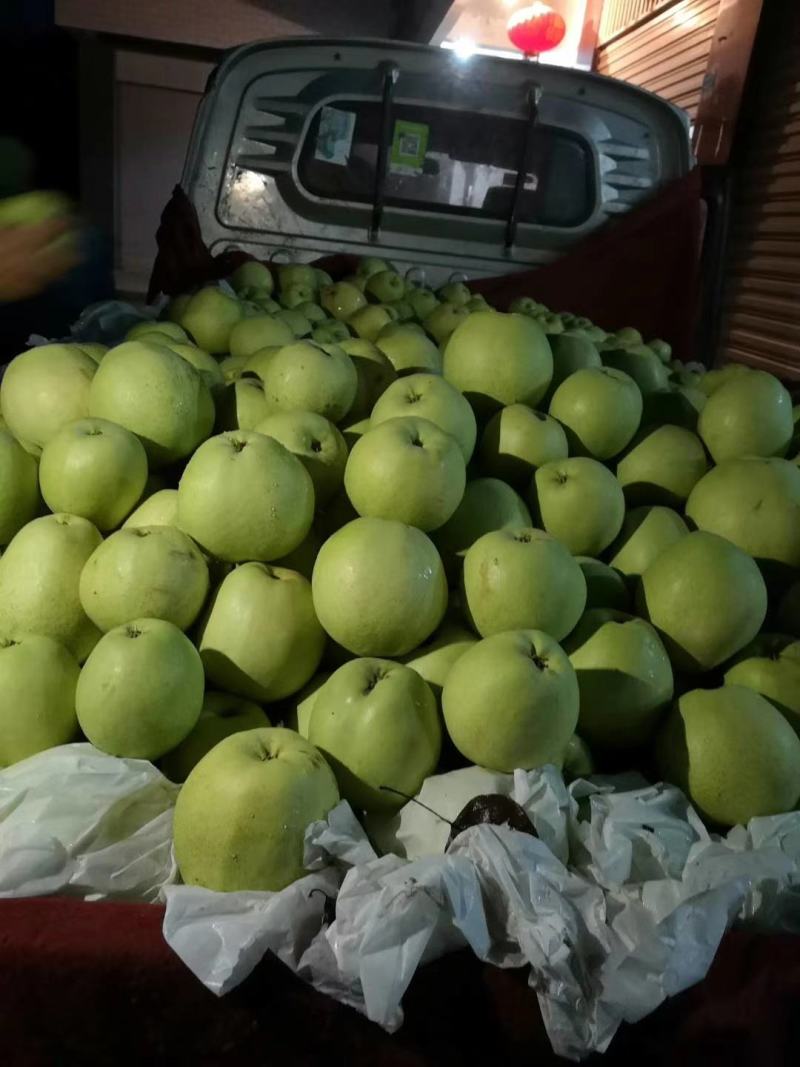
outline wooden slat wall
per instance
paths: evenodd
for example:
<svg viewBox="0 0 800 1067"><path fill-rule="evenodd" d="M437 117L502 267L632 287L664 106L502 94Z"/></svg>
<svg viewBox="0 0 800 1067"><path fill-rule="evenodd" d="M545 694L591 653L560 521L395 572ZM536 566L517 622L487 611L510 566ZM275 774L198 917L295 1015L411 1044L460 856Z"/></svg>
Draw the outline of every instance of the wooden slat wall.
<svg viewBox="0 0 800 1067"><path fill-rule="evenodd" d="M795 3L767 5L757 43L734 159L734 189L721 353L723 359L746 362L794 379L800 379L800 7Z"/></svg>
<svg viewBox="0 0 800 1067"><path fill-rule="evenodd" d="M654 12L640 17L638 21L598 46L595 67L598 73L628 81L660 95L688 111L693 119L696 113L721 0L678 0L672 3L658 5ZM603 19L607 26L621 24L613 21L614 9L620 7L627 0L606 0Z"/></svg>

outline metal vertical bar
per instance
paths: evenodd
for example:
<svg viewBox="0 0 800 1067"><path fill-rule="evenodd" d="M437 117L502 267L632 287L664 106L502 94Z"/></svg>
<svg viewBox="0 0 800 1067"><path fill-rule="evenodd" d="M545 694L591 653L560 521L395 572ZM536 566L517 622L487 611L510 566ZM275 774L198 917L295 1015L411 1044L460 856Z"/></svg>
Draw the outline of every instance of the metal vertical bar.
<svg viewBox="0 0 800 1067"><path fill-rule="evenodd" d="M517 171L509 215L506 226L505 249L508 253L513 246L518 225L521 199L527 173L532 142L533 132L537 122L539 105L542 93L541 87L536 83L529 85L527 92L528 111L520 160Z"/></svg>
<svg viewBox="0 0 800 1067"><path fill-rule="evenodd" d="M376 241L380 232L384 207L387 159L392 141L392 110L394 91L399 75L399 69L394 65L390 65L385 70L383 82L381 129L375 175L372 214L369 236L370 241Z"/></svg>

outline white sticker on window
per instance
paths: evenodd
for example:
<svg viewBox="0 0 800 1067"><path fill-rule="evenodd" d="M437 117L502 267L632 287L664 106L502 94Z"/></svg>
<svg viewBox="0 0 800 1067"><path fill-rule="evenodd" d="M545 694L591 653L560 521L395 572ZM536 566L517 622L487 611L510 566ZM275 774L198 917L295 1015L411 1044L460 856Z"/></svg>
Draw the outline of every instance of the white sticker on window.
<svg viewBox="0 0 800 1067"><path fill-rule="evenodd" d="M353 139L356 117L355 113L324 105L321 112L314 155L314 159L345 167L348 163Z"/></svg>

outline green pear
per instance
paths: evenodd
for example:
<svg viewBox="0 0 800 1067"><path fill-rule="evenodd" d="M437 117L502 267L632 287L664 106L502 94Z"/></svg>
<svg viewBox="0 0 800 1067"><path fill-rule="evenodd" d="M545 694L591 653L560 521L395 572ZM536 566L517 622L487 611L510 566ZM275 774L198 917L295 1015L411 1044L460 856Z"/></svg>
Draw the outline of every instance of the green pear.
<svg viewBox="0 0 800 1067"><path fill-rule="evenodd" d="M448 302L439 303L423 320L424 328L437 344L441 346L445 344L458 326L468 319L470 314L465 307L460 307Z"/></svg>
<svg viewBox="0 0 800 1067"><path fill-rule="evenodd" d="M389 360L398 375L423 372L441 374L442 364L442 357L438 347L413 323L389 323L381 332L375 340L377 346Z"/></svg>
<svg viewBox="0 0 800 1067"><path fill-rule="evenodd" d="M480 442L479 453L480 467L486 474L504 481L517 488L527 487L537 468L548 462L567 458L568 446L566 435L560 423L550 416L522 404L514 404L503 408L494 414L486 425Z"/></svg>
<svg viewBox="0 0 800 1067"><path fill-rule="evenodd" d="M142 501L139 505L128 517L123 524L123 529L132 527L153 526L177 526L177 490L168 488L156 492Z"/></svg>
<svg viewBox="0 0 800 1067"><path fill-rule="evenodd" d="M190 538L173 526L127 527L115 532L99 545L88 559L81 573L79 586L80 600L86 614L99 629L105 632L137 618L165 619L182 630L188 629L196 619L205 601L209 586L208 567L200 551Z"/></svg>
<svg viewBox="0 0 800 1067"><path fill-rule="evenodd" d="M699 529L714 533L726 538L755 558L767 578L782 579L800 567L800 468L787 460L743 457L721 462L697 482L686 503L686 514Z"/></svg>
<svg viewBox="0 0 800 1067"><path fill-rule="evenodd" d="M85 659L100 637L100 632L86 615L79 599L79 580L85 563L102 540L100 533L88 520L67 514L56 514L32 520L15 535L0 560L0 632L15 638L24 633L38 634L62 642L81 663Z"/></svg>
<svg viewBox="0 0 800 1067"><path fill-rule="evenodd" d="M25 633L12 638L0 634L0 769L47 749L73 741L77 732L77 721L75 709L75 695L80 669L78 663L65 646L49 637Z"/></svg>
<svg viewBox="0 0 800 1067"><path fill-rule="evenodd" d="M427 419L414 417L389 419L371 427L353 446L344 471L344 486L358 515L399 521L427 532L442 526L452 515L461 501L466 482L464 457L455 438Z"/></svg>
<svg viewBox="0 0 800 1067"><path fill-rule="evenodd" d="M529 315L533 315L538 313L545 308L531 297L527 296L522 296L514 299L509 305L509 312L518 313Z"/></svg>
<svg viewBox="0 0 800 1067"><path fill-rule="evenodd" d="M549 391L550 396L565 379L577 371L590 368L599 368L603 365L600 356L595 345L587 339L571 333L566 333L559 335L555 335L550 341L553 357L553 376Z"/></svg>
<svg viewBox="0 0 800 1067"><path fill-rule="evenodd" d="M39 479L43 498L52 512L66 512L88 519L103 533L118 527L142 496L148 475L147 456L139 438L128 430L104 419L82 419L68 424L56 433L44 447L39 464Z"/></svg>
<svg viewBox="0 0 800 1067"><path fill-rule="evenodd" d="M308 738L323 754L335 773L341 795L357 810L396 810L419 791L424 781L436 768L441 748L441 726L433 693L418 673L409 667L385 659L362 658L350 661L334 672L315 697L308 725Z"/></svg>
<svg viewBox="0 0 800 1067"><path fill-rule="evenodd" d="M174 341L185 343L189 341L186 331L177 323L166 320L153 320L147 319L137 323L129 329L125 336L125 340L133 340L145 337L155 332L162 334Z"/></svg>
<svg viewBox="0 0 800 1067"><path fill-rule="evenodd" d="M319 304L311 300L296 305L296 309L315 327L322 324L335 321L330 319L325 311Z"/></svg>
<svg viewBox="0 0 800 1067"><path fill-rule="evenodd" d="M346 323L332 319L315 326L311 334L311 339L318 344L339 344L352 338L351 332Z"/></svg>
<svg viewBox="0 0 800 1067"><path fill-rule="evenodd" d="M376 274L392 270L391 265L385 260L378 257L365 256L360 258L356 267L356 274L362 278L367 279Z"/></svg>
<svg viewBox="0 0 800 1067"><path fill-rule="evenodd" d="M179 323L200 348L211 354L221 354L229 351L229 341L232 330L242 317L242 311L239 301L216 286L206 286L193 295L184 310Z"/></svg>
<svg viewBox="0 0 800 1067"><path fill-rule="evenodd" d="M625 511L625 504L621 487L612 473L596 460L585 457L576 457L545 464L536 471L531 490L544 529L564 543L573 555L597 556L611 544L622 528Z"/></svg>
<svg viewBox="0 0 800 1067"><path fill-rule="evenodd" d="M356 371L351 358L336 345L319 345L309 341L300 341L282 348L273 355L264 371L264 388L267 399L274 410L281 411L305 410L317 413L336 423L346 416L355 400L358 383Z"/></svg>
<svg viewBox="0 0 800 1067"><path fill-rule="evenodd" d="M446 619L442 626L418 647L404 657L402 662L416 671L429 686L439 704L443 687L453 665L463 654L477 642L475 635L460 625Z"/></svg>
<svg viewBox="0 0 800 1067"><path fill-rule="evenodd" d="M217 396L224 386L225 380L219 361L206 352L192 344L165 340L163 344L189 363L198 371L208 386L213 396Z"/></svg>
<svg viewBox="0 0 800 1067"><path fill-rule="evenodd" d="M305 285L314 291L317 287L317 275L314 267L309 264L301 263L279 264L277 269L279 288L281 292L293 285Z"/></svg>
<svg viewBox="0 0 800 1067"><path fill-rule="evenodd" d="M586 613L564 646L577 677L580 695L578 728L582 737L597 749L616 750L637 747L649 739L673 696L673 675L669 657L655 629L645 621L619 612L606 609L595 609Z"/></svg>
<svg viewBox="0 0 800 1067"><path fill-rule="evenodd" d="M574 557L583 572L587 588L586 609L605 608L625 612L629 611L631 604L630 594L624 576L617 570L605 563L591 557L578 556Z"/></svg>
<svg viewBox="0 0 800 1067"><path fill-rule="evenodd" d="M254 430L274 409L268 399L263 381L254 375L246 375L226 384L217 404L215 429L218 433L239 430Z"/></svg>
<svg viewBox="0 0 800 1067"><path fill-rule="evenodd" d="M7 545L19 530L37 515L40 503L38 484L38 471L36 461L8 431L0 429L0 546Z"/></svg>
<svg viewBox="0 0 800 1067"><path fill-rule="evenodd" d="M160 763L161 770L172 782L183 783L199 761L219 742L235 733L250 730L270 727L271 723L262 709L256 704L225 693L207 691L204 696L202 709L196 725L182 742L164 756Z"/></svg>
<svg viewBox="0 0 800 1067"><path fill-rule="evenodd" d="M314 486L316 507L323 507L342 485L348 452L344 437L332 423L322 416L310 411L276 412L266 417L256 427L257 431L275 439L300 459L311 477Z"/></svg>
<svg viewBox="0 0 800 1067"><path fill-rule="evenodd" d="M471 298L471 293L468 287L462 282L449 282L441 287L437 292L437 296L440 301L449 303L459 307L465 306Z"/></svg>
<svg viewBox="0 0 800 1067"><path fill-rule="evenodd" d="M198 645L207 677L224 691L263 703L280 700L301 689L319 668L325 643L325 635L314 611L310 582L299 573L263 563L244 563L225 577L214 595L210 608L199 629Z"/></svg>
<svg viewBox="0 0 800 1067"><path fill-rule="evenodd" d="M360 338L374 342L384 327L395 320L390 312L383 306L379 304L373 304L356 310L347 321L349 328Z"/></svg>
<svg viewBox="0 0 800 1067"><path fill-rule="evenodd" d="M653 339L647 342L647 347L656 354L656 355L665 365L669 364L672 358L672 346L668 342L661 339Z"/></svg>
<svg viewBox="0 0 800 1067"><path fill-rule="evenodd" d="M633 327L622 327L612 336L614 341L621 347L628 347L634 345L642 345L643 341L642 333Z"/></svg>
<svg viewBox="0 0 800 1067"><path fill-rule="evenodd" d="M760 571L751 557L727 540L711 533L697 531L683 537L662 552L644 573L637 591L637 612L652 623L660 633L676 669L691 673L711 670L743 648L759 631L766 615L767 593Z"/></svg>
<svg viewBox="0 0 800 1067"><path fill-rule="evenodd" d="M519 768L529 769L551 763L560 765L578 719L579 695L575 672L562 648L547 634L534 630L513 630L485 638L464 653L451 668L444 685L442 701L445 724L453 743L468 760L482 767L510 773Z"/></svg>
<svg viewBox="0 0 800 1067"><path fill-rule="evenodd" d="M0 384L0 410L7 427L27 452L37 457L46 443L63 425L89 415L90 387L99 365L75 344L48 344L32 348L13 359L6 369Z"/></svg>
<svg viewBox="0 0 800 1067"><path fill-rule="evenodd" d="M289 309L296 308L309 303L312 303L316 290L315 286L311 286L301 283L293 283L281 291L279 301L282 306Z"/></svg>
<svg viewBox="0 0 800 1067"><path fill-rule="evenodd" d="M477 433L476 421L471 407L462 394L439 375L424 373L418 373L405 376L389 385L375 403L371 415L371 422L374 427L390 419L405 417L419 418L433 423L456 440L464 459L468 464L474 450Z"/></svg>
<svg viewBox="0 0 800 1067"><path fill-rule="evenodd" d="M239 294L245 289L257 291L268 296L274 291L274 281L271 271L266 265L252 259L243 263L233 271L228 280L234 290Z"/></svg>
<svg viewBox="0 0 800 1067"><path fill-rule="evenodd" d="M414 319L414 310L410 303L405 299L401 300L391 301L386 305L388 309L394 310L396 316L396 320L400 322L406 322Z"/></svg>
<svg viewBox="0 0 800 1067"><path fill-rule="evenodd" d="M358 518L337 531L323 545L316 560L312 582L314 606L322 626L335 641L359 656L402 656L414 649L439 626L447 605L447 585L441 561L432 542L422 531L398 522L374 518Z"/></svg>
<svg viewBox="0 0 800 1067"><path fill-rule="evenodd" d="M356 370L357 378L356 396L348 414L348 421L356 422L369 417L377 400L397 378L396 372L388 357L372 342L357 337L341 341L340 347L351 359Z"/></svg>
<svg viewBox="0 0 800 1067"><path fill-rule="evenodd" d="M183 882L220 892L247 891L279 891L306 874L303 862L304 834L309 824L322 819L340 801L334 774L318 750L292 730L269 728L238 732L218 743L193 769L177 798L174 821L174 851Z"/></svg>
<svg viewBox="0 0 800 1067"><path fill-rule="evenodd" d="M643 429L617 464L616 473L628 504L661 504L680 508L687 499L693 488L706 472L709 464L702 443L696 434L680 426L663 425Z"/></svg>
<svg viewBox="0 0 800 1067"><path fill-rule="evenodd" d="M642 411L642 396L636 383L625 373L606 367L590 368L575 371L555 389L548 412L564 426L573 455L588 455L600 460L608 460L619 454L631 440L639 427Z"/></svg>
<svg viewBox="0 0 800 1067"><path fill-rule="evenodd" d="M547 390L553 374L553 357L547 338L534 320L524 315L502 313L489 310L476 312L468 316L453 333L446 346L443 359L443 374L470 402L478 415L491 414L503 406L520 403L535 407Z"/></svg>
<svg viewBox="0 0 800 1067"><path fill-rule="evenodd" d="M135 759L157 759L179 744L196 725L202 708L204 684L202 663L197 651L185 635L168 621L142 617L104 634L89 656L81 672L76 689L76 712L81 729L92 744L111 755Z"/></svg>
<svg viewBox="0 0 800 1067"><path fill-rule="evenodd" d="M466 610L471 623L483 638L507 630L529 629L542 630L559 641L572 631L582 614L586 603L586 582L579 565L562 543L542 531L531 528L519 527L493 531L483 535L467 551L464 558L463 582Z"/></svg>
<svg viewBox="0 0 800 1067"><path fill-rule="evenodd" d="M295 339L301 339L310 335L314 327L307 317L296 308L282 308L272 313L274 318L279 321L285 324L291 329Z"/></svg>
<svg viewBox="0 0 800 1067"><path fill-rule="evenodd" d="M223 380L226 384L239 379L245 371L251 358L250 356L239 355L241 356L229 356L219 361L219 367L223 376ZM274 351L277 349L265 349L265 351Z"/></svg>
<svg viewBox="0 0 800 1067"><path fill-rule="evenodd" d="M355 285L347 281L342 281L325 287L321 290L320 297L321 306L334 318L341 321L349 320L354 313L368 304L366 298L361 290Z"/></svg>
<svg viewBox="0 0 800 1067"><path fill-rule="evenodd" d="M258 315L238 321L232 328L229 339L230 356L251 356L262 348L274 346L281 346L293 343L295 339L294 333L287 323L271 315Z"/></svg>
<svg viewBox="0 0 800 1067"><path fill-rule="evenodd" d="M308 534L313 517L314 503L313 482L299 459L275 440L254 431L240 430L212 437L198 449L187 464L178 486L178 525L208 553L222 560L233 563L255 560L275 560L294 550Z"/></svg>
<svg viewBox="0 0 800 1067"><path fill-rule="evenodd" d="M250 377L255 376L263 382L266 376L266 371L274 356L284 345L270 345L257 350L249 355L242 366L240 373L237 377Z"/></svg>
<svg viewBox="0 0 800 1067"><path fill-rule="evenodd" d="M415 317L420 321L424 321L431 312L439 305L439 301L434 292L430 289L426 287L412 287L407 289L405 297L411 306Z"/></svg>
<svg viewBox="0 0 800 1067"><path fill-rule="evenodd" d="M473 543L485 533L505 528L528 527L532 525L530 512L522 499L512 488L496 478L478 478L467 483L461 502L449 520L435 532L434 541L442 556L449 575L454 576L460 571L460 558Z"/></svg>
<svg viewBox="0 0 800 1067"><path fill-rule="evenodd" d="M683 789L704 818L723 826L747 824L752 818L777 814L793 809L800 797L800 740L783 716L760 694L739 685L725 685L716 689L690 691L680 697L659 734L656 751L660 770L664 778Z"/></svg>
<svg viewBox="0 0 800 1067"><path fill-rule="evenodd" d="M611 568L632 579L640 577L665 549L688 534L689 530L680 515L671 509L659 506L635 508L627 513L618 537L609 550Z"/></svg>
<svg viewBox="0 0 800 1067"><path fill-rule="evenodd" d="M790 394L773 375L758 370L742 375L735 375L711 394L698 419L698 433L715 462L746 456L785 456L793 435L794 427Z"/></svg>
<svg viewBox="0 0 800 1067"><path fill-rule="evenodd" d="M753 369L744 365L735 363L730 363L722 367L709 371L702 376L699 383L699 387L707 396L711 396L719 387L740 376L747 376L754 373Z"/></svg>
<svg viewBox="0 0 800 1067"><path fill-rule="evenodd" d="M386 303L390 301L402 299L405 293L405 282L396 272L389 270L382 270L369 275L366 282L364 292L367 298L377 303Z"/></svg>
<svg viewBox="0 0 800 1067"><path fill-rule="evenodd" d="M97 368L89 394L89 416L117 423L137 435L141 440L151 465L163 465L187 457L212 431L214 419L214 404L208 386L199 373L186 361L166 347L143 340L126 342L110 350Z"/></svg>
<svg viewBox="0 0 800 1067"><path fill-rule="evenodd" d="M724 677L725 684L743 686L759 693L767 699L782 713L800 736L800 641L791 636L780 634L761 634L752 642L740 651L727 670Z"/></svg>

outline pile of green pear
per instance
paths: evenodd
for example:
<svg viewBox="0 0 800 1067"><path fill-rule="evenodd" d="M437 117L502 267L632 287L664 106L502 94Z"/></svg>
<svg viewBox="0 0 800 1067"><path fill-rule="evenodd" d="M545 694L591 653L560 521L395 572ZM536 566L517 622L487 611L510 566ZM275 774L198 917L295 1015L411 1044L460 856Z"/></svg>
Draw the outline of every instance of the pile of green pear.
<svg viewBox="0 0 800 1067"><path fill-rule="evenodd" d="M394 812L437 770L472 764L503 773L555 764L569 777L631 769L680 786L710 826L719 829L795 808L800 797L800 448L791 396L775 376L733 364L709 372L673 361L670 346L628 327L614 332L522 297L501 313L459 281L435 291L405 280L384 260L366 259L341 282L308 264L243 263L227 282L175 297L159 319L142 320L116 346L66 342L31 348L10 362L0 389L0 766L82 738L111 756L155 761L180 787L174 819L174 849L184 881L218 890L278 890L302 875L304 831L344 797L360 816Z"/></svg>

